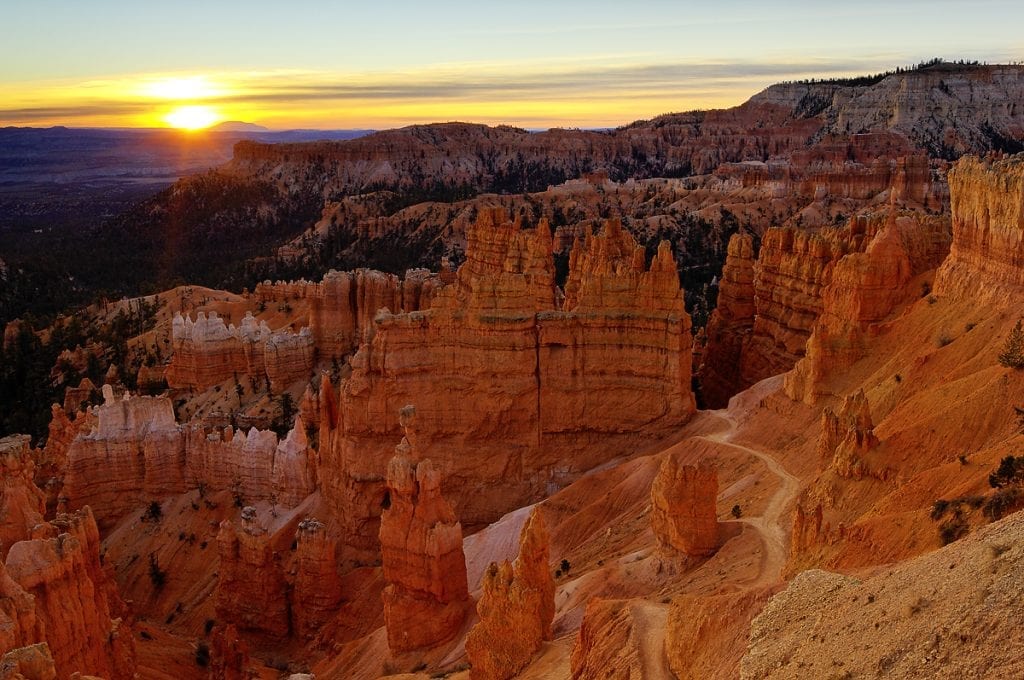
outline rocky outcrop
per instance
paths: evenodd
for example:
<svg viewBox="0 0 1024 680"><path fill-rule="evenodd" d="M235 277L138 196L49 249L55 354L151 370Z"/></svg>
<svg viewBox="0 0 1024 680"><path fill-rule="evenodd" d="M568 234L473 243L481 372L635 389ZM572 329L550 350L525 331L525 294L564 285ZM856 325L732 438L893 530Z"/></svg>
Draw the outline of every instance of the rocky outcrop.
<svg viewBox="0 0 1024 680"><path fill-rule="evenodd" d="M572 680L598 680L602 678L614 678L618 680L642 680L648 677L642 645L642 626L634 609L645 606L643 602L615 600L604 600L594 597L588 601L581 625L571 655Z"/></svg>
<svg viewBox="0 0 1024 680"><path fill-rule="evenodd" d="M280 392L297 380L309 378L315 358L315 345L312 332L306 327L295 333L286 329L272 332L264 321L258 321L248 312L238 327L228 325L215 313L198 312L196 320L176 314L172 326L172 357L166 373L167 384L173 388L188 388L201 391L232 378L236 380L243 376L258 380L268 379L272 390Z"/></svg>
<svg viewBox="0 0 1024 680"><path fill-rule="evenodd" d="M461 629L469 604L469 600L461 526L450 506L441 495L441 474L437 466L428 460L418 460L417 452L409 438L412 429L396 448L396 454L388 464L386 509L382 513L379 533L384 577L387 583L383 593L384 611L389 647L394 653L433 647L452 639ZM410 428L414 410L404 409L403 417Z"/></svg>
<svg viewBox="0 0 1024 680"><path fill-rule="evenodd" d="M690 557L705 557L714 553L719 547L719 537L716 504L718 492L717 470L704 460L698 465L685 465L680 462L680 454L675 452L664 459L651 488L651 526L661 546L670 551L679 551Z"/></svg>
<svg viewBox="0 0 1024 680"><path fill-rule="evenodd" d="M670 669L678 680L698 680L704 678L734 678L738 676L741 657L746 651L751 620L762 610L772 593L771 589L757 588L750 590L706 596L684 595L675 597L670 606L664 631L665 658Z"/></svg>
<svg viewBox="0 0 1024 680"><path fill-rule="evenodd" d="M868 472L862 459L863 454L877 446L879 442L874 434L869 404L862 388L857 392L846 397L838 414L828 407L823 410L821 430L819 437L817 450L822 468L832 468L839 476L849 478L860 478Z"/></svg>
<svg viewBox="0 0 1024 680"><path fill-rule="evenodd" d="M40 527L40 532L50 536L21 541L12 546L7 556L6 569L11 579L34 598L35 615L45 633L45 639L52 653L58 677L64 679L77 672L114 679L131 679L135 671L133 638L129 627L121 621L126 608L117 596L116 589L101 565L99 531L90 509L85 509L72 515L59 515L53 524Z"/></svg>
<svg viewBox="0 0 1024 680"><path fill-rule="evenodd" d="M39 643L32 645L9 650L0 659L0 680L57 680L57 672L47 643Z"/></svg>
<svg viewBox="0 0 1024 680"><path fill-rule="evenodd" d="M953 241L949 255L936 276L935 293L956 298L969 298L979 304L1010 299L1019 294L1024 285L1024 202L1024 155L1018 155L994 161L965 158L956 164L949 174L951 201Z"/></svg>
<svg viewBox="0 0 1024 680"><path fill-rule="evenodd" d="M259 519L255 508L247 506L241 511L241 526L236 528L229 520L221 522L217 539L220 564L215 594L215 606L218 618L245 630L260 633L275 639L285 639L290 631L290 621L286 582L267 531Z"/></svg>
<svg viewBox="0 0 1024 680"><path fill-rule="evenodd" d="M760 253L756 263L754 285L756 314L751 336L744 349L740 368L743 384L748 385L789 370L802 355L814 323L821 314L823 290L830 283L835 262L848 252L858 249L864 235L840 229L828 229L813 233L790 228L770 228L763 238Z"/></svg>
<svg viewBox="0 0 1024 680"><path fill-rule="evenodd" d="M248 668L249 660L248 645L240 636L237 629L234 625L229 624L215 627L211 635L210 680L245 680L250 677Z"/></svg>
<svg viewBox="0 0 1024 680"><path fill-rule="evenodd" d="M269 500L286 507L294 507L316 490L315 453L309 445L305 425L298 417L286 438L280 441L272 431L252 428L246 433L236 432L230 427L207 434L203 429L197 427L188 429L186 452L186 463L190 488L201 486L212 491L231 490L247 501Z"/></svg>
<svg viewBox="0 0 1024 680"><path fill-rule="evenodd" d="M895 225L888 225L876 234L865 252L846 255L835 266L833 276L822 297L823 312L815 324L813 333L807 344L806 355L786 378L785 391L790 397L812 403L823 393L822 385L830 376L850 366L864 356L863 339L871 326L887 317L908 294L907 285L913 273L911 262Z"/></svg>
<svg viewBox="0 0 1024 680"><path fill-rule="evenodd" d="M312 285L304 294L310 301L310 323L318 353L324 358L339 359L355 351L364 340L378 311L386 308L394 313L411 312L429 308L433 293L440 284L438 277L425 270L409 270L402 280L394 275L367 269L360 269L352 272L329 271L320 283Z"/></svg>
<svg viewBox="0 0 1024 680"><path fill-rule="evenodd" d="M215 491L231 490L247 501L268 500L286 507L294 507L317 489L315 453L309 443L304 423L299 417L285 439L279 441L275 433L252 428L246 433L237 433L230 427L209 433L199 425L186 427L176 423L171 402L168 398L125 395L120 399L114 398L109 386L105 386L106 402L78 418L97 423L87 434L79 432L68 448L66 473L62 494L71 509L87 505L101 507L98 518L104 528L142 504L194 488Z"/></svg>
<svg viewBox="0 0 1024 680"><path fill-rule="evenodd" d="M35 484L35 464L29 447L30 437L26 435L13 435L0 439L0 560L2 560L12 544L30 537L33 527L43 522L43 515L45 511L45 495Z"/></svg>
<svg viewBox="0 0 1024 680"><path fill-rule="evenodd" d="M338 574L336 541L329 537L325 524L310 518L300 522L297 529L294 573L291 597L291 609L293 617L293 628L298 635L307 639L315 636L325 621L336 614L343 597L342 587Z"/></svg>
<svg viewBox="0 0 1024 680"><path fill-rule="evenodd" d="M549 565L550 553L548 532L539 508L535 508L521 530L519 553L514 563L491 564L483 577L481 598L476 607L481 620L470 632L466 641L466 652L471 665L471 678L485 680L505 680L513 677L528 664L543 642L551 639L555 588Z"/></svg>
<svg viewBox="0 0 1024 680"><path fill-rule="evenodd" d="M45 624L36 615L35 598L10 577L2 560L0 560L0 649L6 650L31 644L45 639Z"/></svg>
<svg viewBox="0 0 1024 680"><path fill-rule="evenodd" d="M130 397L127 393L123 399L116 399L110 386L103 386L105 403L95 409L97 426L89 434L77 436L68 449L68 462L63 491L70 508L80 508L88 505L99 509L97 516L102 526L106 526L135 507L162 496L184 492L187 487L185 475L185 437L176 424L171 400L163 397Z"/></svg>
<svg viewBox="0 0 1024 680"><path fill-rule="evenodd" d="M706 329L707 344L700 371L701 394L708 408L720 408L726 406L729 398L747 386L740 373L743 345L748 339L753 327L755 312L754 269L755 256L752 236L748 234L735 234L730 239L719 288L717 304L709 319Z"/></svg>
<svg viewBox="0 0 1024 680"><path fill-rule="evenodd" d="M564 302L559 308L548 227L528 231L499 211L483 211L467 238L467 256L453 283L435 292L429 311L377 315L370 339L352 359L353 373L341 386L336 412L322 421L336 424L320 431L320 476L325 496L333 500L352 546L373 555L376 543L367 531L375 525L384 491L382 481L386 455L381 442L398 431L395 413L402 404L420 404L416 423L419 450L446 469L446 491L463 522L476 526L493 521L504 512L542 495L619 452L614 441L656 436L686 421L695 409L690 386L690 328L672 256L664 245L647 268L643 250L616 221L574 248Z"/></svg>

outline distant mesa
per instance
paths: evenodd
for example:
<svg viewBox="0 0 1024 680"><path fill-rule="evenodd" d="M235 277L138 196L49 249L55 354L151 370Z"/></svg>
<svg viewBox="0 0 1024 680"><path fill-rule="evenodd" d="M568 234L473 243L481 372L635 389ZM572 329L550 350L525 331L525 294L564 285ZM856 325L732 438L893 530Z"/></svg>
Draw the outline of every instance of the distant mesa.
<svg viewBox="0 0 1024 680"><path fill-rule="evenodd" d="M270 130L263 126L242 121L225 121L209 127L209 130L216 132L269 132Z"/></svg>

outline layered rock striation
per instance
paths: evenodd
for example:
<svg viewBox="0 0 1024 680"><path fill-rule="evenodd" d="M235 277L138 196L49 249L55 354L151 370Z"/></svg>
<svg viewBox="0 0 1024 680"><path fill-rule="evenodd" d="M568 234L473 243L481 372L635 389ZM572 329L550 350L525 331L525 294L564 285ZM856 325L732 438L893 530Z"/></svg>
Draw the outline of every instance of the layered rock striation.
<svg viewBox="0 0 1024 680"><path fill-rule="evenodd" d="M271 331L265 322L257 320L248 312L239 326L226 325L216 312L198 312L196 320L176 314L172 326L172 357L166 373L167 384L173 388L188 388L202 391L229 379L245 376L253 379L269 381L272 390L280 392L296 381L309 378L315 360L315 345L312 331L305 327L296 333L288 330Z"/></svg>
<svg viewBox="0 0 1024 680"><path fill-rule="evenodd" d="M29 435L13 435L0 439L0 561L4 557L12 544L31 537L32 528L43 522L43 516L46 510L44 493L35 485L35 465L29 445L30 439Z"/></svg>
<svg viewBox="0 0 1024 680"><path fill-rule="evenodd" d="M1019 155L992 161L968 157L959 161L949 173L953 240L949 256L936 275L935 290L937 294L975 300L982 305L985 301L1002 300L1019 293L1024 285L1024 173L1024 155Z"/></svg>

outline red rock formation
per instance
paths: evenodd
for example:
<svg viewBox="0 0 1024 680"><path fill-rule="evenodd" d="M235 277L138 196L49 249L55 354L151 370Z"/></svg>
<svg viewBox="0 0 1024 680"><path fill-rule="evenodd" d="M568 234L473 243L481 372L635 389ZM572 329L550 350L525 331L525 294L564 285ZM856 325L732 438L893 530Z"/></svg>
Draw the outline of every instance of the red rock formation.
<svg viewBox="0 0 1024 680"><path fill-rule="evenodd" d="M32 644L45 639L45 625L36 615L35 598L13 580L0 559L0 649L7 650Z"/></svg>
<svg viewBox="0 0 1024 680"><path fill-rule="evenodd" d="M417 460L417 453L407 435L396 449L396 454L389 463L387 476L388 504L381 517L380 538L383 571L387 584L383 596L389 648L395 653L432 647L452 639L462 627L469 601L461 527L450 506L441 495L441 477L439 469L429 460Z"/></svg>
<svg viewBox="0 0 1024 680"><path fill-rule="evenodd" d="M822 292L831 280L834 263L849 251L858 249L863 236L836 229L827 229L817 233L799 231L793 228L772 228L764 235L758 260L755 265L755 278L754 282L756 315L751 336L744 349L740 370L744 384L752 384L790 369L801 356L814 324L822 310Z"/></svg>
<svg viewBox="0 0 1024 680"><path fill-rule="evenodd" d="M1024 283L1024 251L1021 247L1024 230L1024 209L1021 198L1024 194L1024 156L1018 155L992 162L969 157L960 160L949 173L953 239L950 254L936 275L935 288L936 295L947 295L958 299L967 297L978 304L1019 295Z"/></svg>
<svg viewBox="0 0 1024 680"><path fill-rule="evenodd" d="M299 523L296 537L295 572L291 597L291 609L293 617L293 628L298 635L305 638L312 638L319 632L324 622L336 614L343 597L341 582L339 578L336 555L337 549L336 541L329 537L324 524L314 519L306 519Z"/></svg>
<svg viewBox="0 0 1024 680"><path fill-rule="evenodd" d="M753 328L755 309L753 240L751 234L737 234L731 236L719 288L717 305L710 317L706 328L707 342L700 373L701 393L708 408L720 408L725 406L731 396L741 391L747 386L740 373L743 346Z"/></svg>
<svg viewBox="0 0 1024 680"><path fill-rule="evenodd" d="M87 376L80 381L79 387L66 387L63 405L64 411L69 415L79 411L83 403L92 398L94 392L97 388Z"/></svg>
<svg viewBox="0 0 1024 680"><path fill-rule="evenodd" d="M476 607L481 620L470 632L466 641L466 652L471 665L471 677L475 679L504 680L513 677L528 664L543 642L552 638L551 626L554 615L554 584L549 565L549 535L539 509L535 508L521 531L519 553L514 563L491 564L484 576L481 599Z"/></svg>
<svg viewBox="0 0 1024 680"><path fill-rule="evenodd" d="M417 424L420 450L446 469L446 490L463 521L474 526L493 521L505 511L548 493L550 484L563 484L579 473L619 453L614 440L656 436L684 422L695 409L690 387L691 339L678 278L669 250L663 246L647 271L642 249L615 221L575 250L564 306L556 308L549 229L525 230L498 211L483 211L467 238L467 258L453 283L437 291L427 312L377 315L371 340L353 357L353 376L342 384L337 412L329 419L338 425L320 432L321 477L325 497L333 499L352 545L372 556L376 547L371 534L383 494L380 481L386 459L381 441L397 431L396 409L407 403L421 404Z"/></svg>
<svg viewBox="0 0 1024 680"><path fill-rule="evenodd" d="M170 399L159 397L128 397L115 400L110 386L104 386L105 403L96 409L97 427L87 435L78 435L68 449L68 463L63 492L71 508L80 508L87 505L99 508L97 518L102 526L107 526L132 509L164 495L183 493L187 487L185 476L185 438L176 424Z"/></svg>
<svg viewBox="0 0 1024 680"><path fill-rule="evenodd" d="M266 530L260 521L255 508L248 506L242 509L240 529L227 520L221 523L218 535L219 575L215 592L215 606L218 618L245 630L261 633L273 638L282 639L288 636L290 629L287 584Z"/></svg>
<svg viewBox="0 0 1024 680"><path fill-rule="evenodd" d="M216 626L211 635L211 647L210 680L246 680L250 677L248 668L249 660L248 646L241 638L235 625Z"/></svg>
<svg viewBox="0 0 1024 680"><path fill-rule="evenodd" d="M864 355L861 337L870 325L885 319L908 294L906 287L913 273L910 261L894 224L877 233L865 252L848 254L836 264L832 278L823 295L823 312L807 345L807 354L786 378L785 389L791 398L813 403L823 391L822 384L830 375L849 367Z"/></svg>
<svg viewBox="0 0 1024 680"><path fill-rule="evenodd" d="M688 556L701 557L711 555L718 549L719 541L716 505L718 491L717 470L705 461L696 466L680 464L678 451L665 458L651 487L651 526L662 547L671 550L678 550Z"/></svg>
<svg viewBox="0 0 1024 680"><path fill-rule="evenodd" d="M80 435L87 435L97 424L95 410L91 409L76 413L72 419L58 404L52 404L51 409L51 420L48 427L48 435L42 451L38 452L36 476L37 484L47 485L66 473L68 451L74 439ZM48 505L57 498L50 498L51 489L47 487Z"/></svg>
<svg viewBox="0 0 1024 680"><path fill-rule="evenodd" d="M7 558L6 568L10 577L35 598L35 614L45 629L45 639L53 655L58 678L69 678L73 672L94 674L113 679L132 678L135 671L133 639L129 628L117 617L125 608L116 595L116 589L101 565L99 532L91 511L86 508L73 515L59 515L49 533L58 535L53 538L39 538L18 542L12 546Z"/></svg>
<svg viewBox="0 0 1024 680"><path fill-rule="evenodd" d="M673 598L664 630L665 642L665 657L672 672L678 680L698 680L704 678L738 678L741 658L746 651L751 620L761 612L772 593L772 589L754 589L705 597L685 595Z"/></svg>
<svg viewBox="0 0 1024 680"><path fill-rule="evenodd" d="M640 633L629 601L604 600L594 597L589 600L571 655L572 680L597 680L601 678L614 678L624 680L640 680L644 677L644 666L638 637Z"/></svg>
<svg viewBox="0 0 1024 680"><path fill-rule="evenodd" d="M304 423L298 417L287 437L279 442L276 435L271 431L252 428L246 433L236 432L230 427L209 434L197 427L189 429L186 447L186 461L190 486L203 485L205 489L215 491L232 490L248 501L269 500L286 507L294 507L316 490L315 452L310 448Z"/></svg>
<svg viewBox="0 0 1024 680"><path fill-rule="evenodd" d="M251 501L270 500L286 507L294 507L316 490L315 453L309 444L304 423L299 417L286 438L279 442L275 433L251 428L247 434L237 434L229 427L220 432L208 433L199 426L185 427L176 423L169 398L126 396L116 400L106 386L107 402L79 418L84 424L95 421L96 425L89 433L79 432L68 448L67 472L62 493L71 508L96 504L103 508L98 518L104 528L128 512L148 502L201 486L210 491L230 490ZM78 427L79 420L65 424L62 415L54 414L61 433Z"/></svg>
<svg viewBox="0 0 1024 680"><path fill-rule="evenodd" d="M423 270L410 270L403 281L392 275L372 270L360 269L353 272L329 272L305 294L311 301L310 323L317 349L321 357L338 359L353 352L364 340L366 332L372 327L374 318L379 310L386 308L394 313L415 311L428 308L433 292L439 284L437 276Z"/></svg>
<svg viewBox="0 0 1024 680"><path fill-rule="evenodd" d="M29 435L13 435L0 439L0 561L4 557L12 544L30 537L33 527L43 522L43 515L45 511L45 495L34 483L35 466L29 446L30 439Z"/></svg>
<svg viewBox="0 0 1024 680"><path fill-rule="evenodd" d="M297 380L308 378L314 362L315 346L312 332L306 327L297 333L281 330L272 332L265 322L257 320L248 312L238 328L227 324L214 312L198 312L195 322L176 313L172 327L172 358L166 374L168 385L173 388L189 388L202 391L226 380L244 375L257 379L268 378L274 391L282 391Z"/></svg>
<svg viewBox="0 0 1024 680"><path fill-rule="evenodd" d="M0 660L0 680L56 680L57 674L52 656L47 643L39 643L33 645L12 649L4 654Z"/></svg>
<svg viewBox="0 0 1024 680"><path fill-rule="evenodd" d="M846 397L838 415L827 406L822 413L822 429L818 442L818 454L823 468L831 467L842 477L851 477L858 478L864 476L867 472L861 457L865 453L878 445L878 439L874 436L869 404L862 388L857 392Z"/></svg>

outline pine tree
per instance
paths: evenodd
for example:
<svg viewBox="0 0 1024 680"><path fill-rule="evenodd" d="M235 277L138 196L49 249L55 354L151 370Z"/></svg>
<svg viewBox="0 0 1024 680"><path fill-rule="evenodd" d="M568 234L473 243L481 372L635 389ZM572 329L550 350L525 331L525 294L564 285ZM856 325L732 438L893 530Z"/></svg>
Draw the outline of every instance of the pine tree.
<svg viewBox="0 0 1024 680"><path fill-rule="evenodd" d="M1024 369L1024 328L1022 328L1022 321L1018 320L1013 330L1010 332L1003 350L999 355L998 360L1000 364L1006 367L1017 369Z"/></svg>

